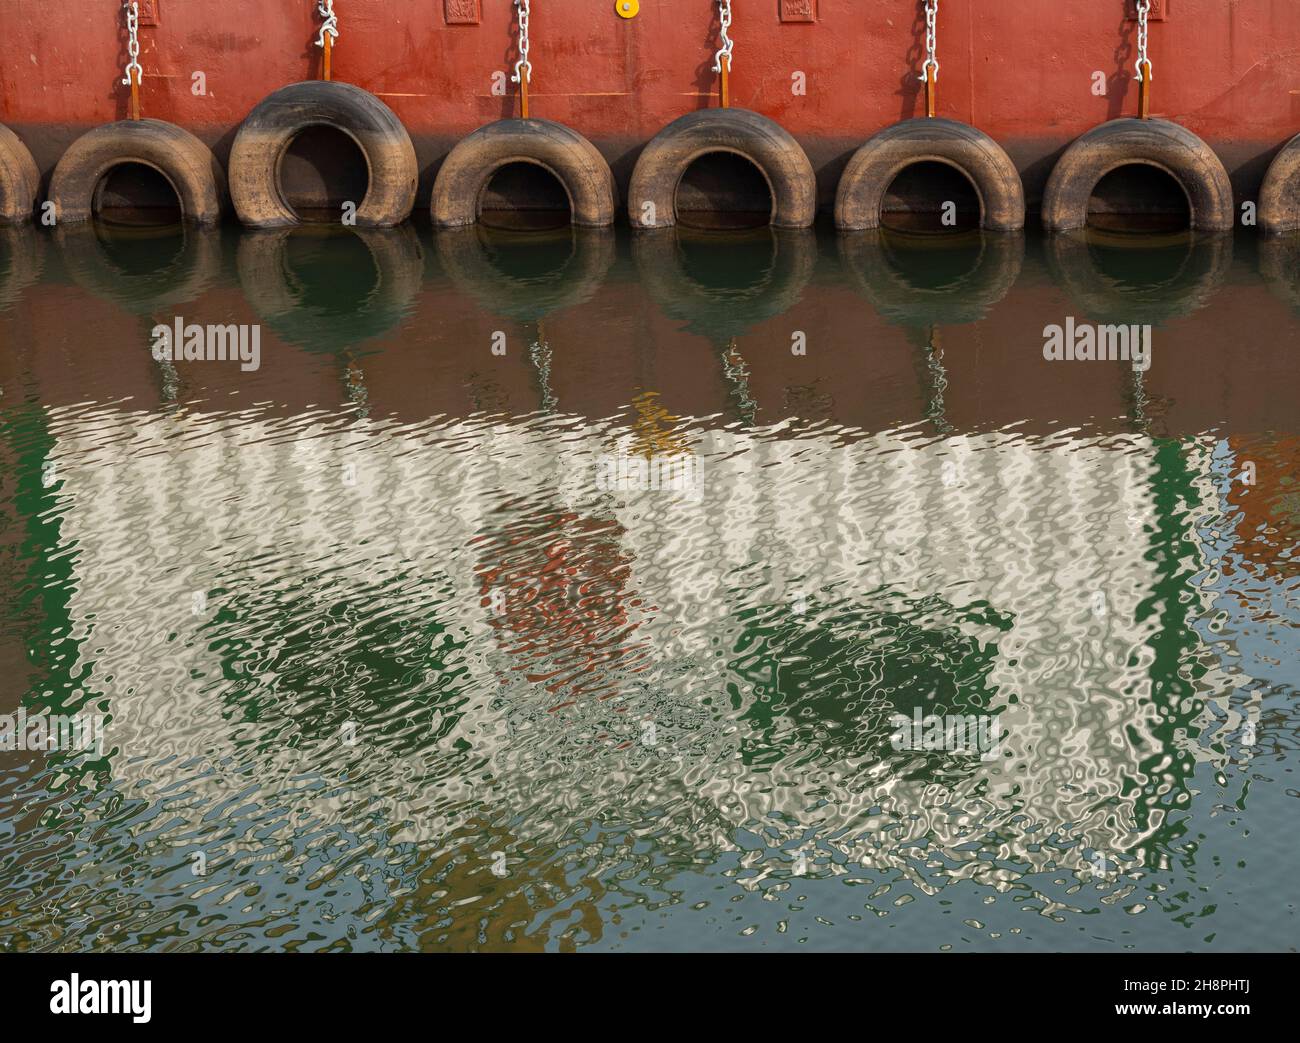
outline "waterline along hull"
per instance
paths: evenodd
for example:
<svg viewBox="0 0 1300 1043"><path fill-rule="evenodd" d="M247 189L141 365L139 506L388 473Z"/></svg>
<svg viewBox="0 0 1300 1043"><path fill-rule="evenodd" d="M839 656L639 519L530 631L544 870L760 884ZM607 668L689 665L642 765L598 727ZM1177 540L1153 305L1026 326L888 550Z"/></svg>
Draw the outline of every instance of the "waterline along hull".
<svg viewBox="0 0 1300 1043"><path fill-rule="evenodd" d="M1028 208L1036 212L1052 165L1069 143L1101 122L1137 114L1136 25L1121 1L1071 4L971 0L941 9L937 115L976 126L1006 150L1023 179ZM759 0L736 6L730 102L776 121L796 138L813 164L820 212L827 212L848 157L873 133L926 112L923 86L917 74L925 43L920 5L912 0L842 3L835 0ZM712 68L718 32L716 4L643 0L635 17L621 17L613 0L538 0L531 15L531 114L568 125L594 143L609 164L620 194L625 194L639 152L662 128L687 112L719 105L719 78ZM489 122L518 115L519 98L509 78L517 58L515 8L505 0L381 0L337 5L341 33L332 50L332 78L364 88L390 107L410 134L420 171L417 211L426 205L439 165L458 141ZM1237 204L1256 199L1271 158L1300 128L1300 4L1270 0L1165 0L1151 24L1152 116L1177 122L1203 139L1224 162ZM260 100L284 85L320 76L319 19L314 2L268 4L260 0L155 0L144 4L139 32L143 114L192 131L225 165L236 129ZM130 90L122 85L127 33L115 4L0 0L0 119L31 149L45 184L69 144L91 128L129 117ZM308 161L285 177L326 178Z"/></svg>

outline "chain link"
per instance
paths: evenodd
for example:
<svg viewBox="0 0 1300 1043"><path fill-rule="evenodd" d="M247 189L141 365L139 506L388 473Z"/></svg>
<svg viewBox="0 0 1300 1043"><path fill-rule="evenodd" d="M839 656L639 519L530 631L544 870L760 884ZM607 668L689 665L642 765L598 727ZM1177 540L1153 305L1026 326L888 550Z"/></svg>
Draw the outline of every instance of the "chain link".
<svg viewBox="0 0 1300 1043"><path fill-rule="evenodd" d="M529 33L530 0L514 0L515 5L518 9L519 35L519 46L520 60L516 63L514 74L511 78L511 82L521 83L525 77L531 83L531 63L529 59L529 50L530 46Z"/></svg>
<svg viewBox="0 0 1300 1043"><path fill-rule="evenodd" d="M324 49L326 34L336 41L340 35L338 27L338 19L333 7L334 0L318 0L318 13L324 21L321 27L315 45Z"/></svg>
<svg viewBox="0 0 1300 1043"><path fill-rule="evenodd" d="M933 77L937 81L940 65L936 57L937 47L937 17L939 0L925 0L926 36L926 52L927 56L922 66L922 72L919 78L922 82L929 82L932 69Z"/></svg>
<svg viewBox="0 0 1300 1043"><path fill-rule="evenodd" d="M142 82L142 68L138 61L139 50L138 32L139 20L138 3L134 0L124 0L123 7L126 12L126 20L129 37L128 42L128 52L130 60L124 69L123 85L132 85L132 72L136 74L136 83Z"/></svg>
<svg viewBox="0 0 1300 1043"><path fill-rule="evenodd" d="M727 71L733 71L733 59L734 41L729 37L728 32L733 20L731 5L731 0L718 0L721 27L720 34L722 46L716 53L713 71L719 73L723 71L722 58L727 58Z"/></svg>
<svg viewBox="0 0 1300 1043"><path fill-rule="evenodd" d="M1135 64L1138 82L1145 81L1144 65L1150 70L1151 64L1147 54L1148 42L1150 0L1137 0L1138 30L1137 42L1138 58Z"/></svg>

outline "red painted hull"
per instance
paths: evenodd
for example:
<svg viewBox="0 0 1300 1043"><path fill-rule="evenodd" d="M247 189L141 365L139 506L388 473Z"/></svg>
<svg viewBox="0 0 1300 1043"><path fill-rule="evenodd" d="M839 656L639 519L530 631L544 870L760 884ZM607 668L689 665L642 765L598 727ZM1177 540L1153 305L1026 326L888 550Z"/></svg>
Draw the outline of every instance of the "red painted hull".
<svg viewBox="0 0 1300 1043"><path fill-rule="evenodd" d="M1135 24L1125 17L1125 0L1065 4L1048 0L945 0L940 9L938 114L973 123L1004 145L1021 170L1032 204L1061 148L1098 122L1136 111ZM780 0L735 0L733 103L765 114L785 125L809 151L826 199L849 153L875 130L923 111L917 74L923 24L918 0L822 1L813 22L782 22ZM718 104L718 81L711 67L718 39L716 6L706 0L642 0L636 18L619 18L613 0L534 0L532 14L533 114L566 122L598 144L624 186L639 147L675 117L694 108ZM1273 153L1300 129L1300 3L1290 0L1167 0L1168 19L1151 24L1155 114L1179 121L1207 140L1225 161L1240 197L1251 198ZM479 24L448 24L448 12L479 6L465 0L335 0L342 34L333 52L333 74L379 95L394 109L415 140L426 191L439 160L457 139L484 123L516 113L516 98L493 94L493 74L509 70L516 58L513 3L484 0ZM318 19L312 0L158 0L158 24L141 27L144 113L191 129L224 159L235 127L260 99L279 86L319 74ZM121 83L127 41L119 7L103 0L0 0L0 120L21 135L47 176L68 143L85 128L127 116L128 91ZM192 91L196 71L206 77L206 95ZM795 73L806 77L806 95L793 91ZM1107 87L1104 96L1094 93L1097 72Z"/></svg>

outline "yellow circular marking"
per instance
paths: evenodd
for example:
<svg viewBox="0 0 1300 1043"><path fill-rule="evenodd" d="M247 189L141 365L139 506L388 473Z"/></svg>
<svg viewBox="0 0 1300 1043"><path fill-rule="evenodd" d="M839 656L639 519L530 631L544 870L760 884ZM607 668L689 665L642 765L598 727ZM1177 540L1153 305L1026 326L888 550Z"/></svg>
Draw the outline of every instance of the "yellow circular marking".
<svg viewBox="0 0 1300 1043"><path fill-rule="evenodd" d="M636 16L639 12L639 0L616 0L616 10L619 16L625 19L630 19Z"/></svg>

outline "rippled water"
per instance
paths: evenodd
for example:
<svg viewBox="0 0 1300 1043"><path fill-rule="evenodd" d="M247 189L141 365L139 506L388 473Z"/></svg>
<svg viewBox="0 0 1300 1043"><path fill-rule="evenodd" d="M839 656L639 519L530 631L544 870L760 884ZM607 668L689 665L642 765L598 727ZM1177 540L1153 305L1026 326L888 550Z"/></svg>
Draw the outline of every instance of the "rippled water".
<svg viewBox="0 0 1300 1043"><path fill-rule="evenodd" d="M103 714L103 749L0 750L0 945L13 949L1209 949L1295 948L1297 781L1300 247L1280 241L918 239L797 235L439 233L407 228L385 233L4 232L0 248L0 715ZM1082 322L1152 323L1153 365L1043 360L1045 325ZM182 321L260 325L260 364L154 360L151 330ZM997 741L977 748L912 749L897 718L979 721Z"/></svg>

